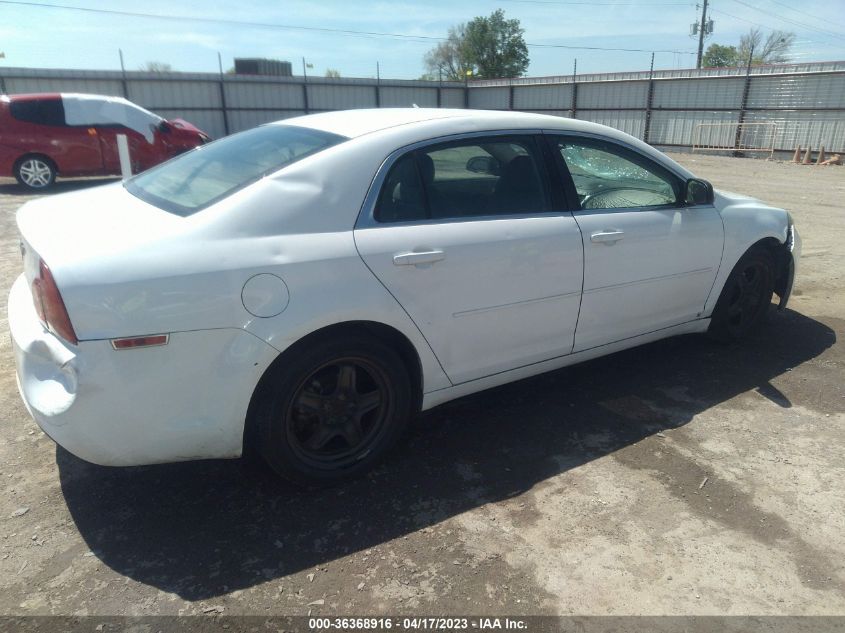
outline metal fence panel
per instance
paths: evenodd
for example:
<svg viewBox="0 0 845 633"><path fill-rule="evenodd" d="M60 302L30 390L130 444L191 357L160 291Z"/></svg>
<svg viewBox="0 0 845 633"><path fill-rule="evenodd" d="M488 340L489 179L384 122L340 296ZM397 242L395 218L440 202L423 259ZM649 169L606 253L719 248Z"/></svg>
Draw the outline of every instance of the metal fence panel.
<svg viewBox="0 0 845 633"><path fill-rule="evenodd" d="M508 109L510 88L504 87L497 87L495 88L488 88L474 89L469 91L469 107L475 109Z"/></svg>
<svg viewBox="0 0 845 633"><path fill-rule="evenodd" d="M819 108L835 106L845 107L845 73L837 75L829 75L774 77L753 77L751 81L747 106L751 108Z"/></svg>
<svg viewBox="0 0 845 633"><path fill-rule="evenodd" d="M648 81L626 81L619 82L578 83L577 106L579 110L584 108L601 109L630 108L640 108L645 109L647 103Z"/></svg>
<svg viewBox="0 0 845 633"><path fill-rule="evenodd" d="M740 108L745 78L719 78L717 79L676 79L654 80L653 108L715 108L736 109Z"/></svg>
<svg viewBox="0 0 845 633"><path fill-rule="evenodd" d="M465 94L463 89L443 88L441 91L441 107L448 108L465 108Z"/></svg>
<svg viewBox="0 0 845 633"><path fill-rule="evenodd" d="M520 110L545 109L570 109L572 97L572 86L560 84L555 85L524 86L514 87L514 108Z"/></svg>
<svg viewBox="0 0 845 633"><path fill-rule="evenodd" d="M704 123L774 122L778 125L775 144L778 149L823 145L830 151L845 152L845 61L752 68L749 78L744 68L654 71L652 83L647 72L473 81L467 87L457 82L437 82L313 77L303 84L303 77L224 76L223 81L225 99L221 99L221 76L215 73L164 73L14 68L0 68L0 88L10 94L40 92L85 92L123 97L125 87L131 100L168 118L183 117L216 137L231 132L306 112L369 107L438 106L445 107L535 111L562 116L571 115L573 82L577 81L576 117L613 126L643 139L649 128L648 141L655 144L691 145L694 126ZM728 146L732 125L716 127ZM651 111L648 102L649 83L653 86ZM744 111L742 101L747 81L748 93Z"/></svg>
<svg viewBox="0 0 845 633"><path fill-rule="evenodd" d="M12 94L51 92L71 92L101 94L111 96L123 96L122 88L120 81L98 79L74 78L6 77L4 81L7 93Z"/></svg>
<svg viewBox="0 0 845 633"><path fill-rule="evenodd" d="M804 148L810 146L816 149L824 145L828 150L841 151L845 146L845 119L841 112L817 111L793 111L773 114L765 112L750 112L746 114L745 120L749 122L773 122L777 124L777 131L774 144L776 149L791 150L799 145Z"/></svg>
<svg viewBox="0 0 845 633"><path fill-rule="evenodd" d="M621 111L608 110L602 111L593 110L589 111L578 111L578 119L594 122L612 127L642 139L644 134L646 115L644 111L629 110Z"/></svg>
<svg viewBox="0 0 845 633"><path fill-rule="evenodd" d="M375 89L371 86L339 85L308 85L308 92L309 109L335 110L363 108L372 108L376 107Z"/></svg>
<svg viewBox="0 0 845 633"><path fill-rule="evenodd" d="M275 83L224 82L226 105L230 108L287 108L304 109L304 95L301 85L295 85Z"/></svg>
<svg viewBox="0 0 845 633"><path fill-rule="evenodd" d="M692 145L693 130L698 123L737 122L739 111L654 111L652 115L649 142L655 145L683 145L688 146ZM728 140L720 138L713 140L725 144ZM731 134L730 130L726 127L723 133L727 135Z"/></svg>
<svg viewBox="0 0 845 633"><path fill-rule="evenodd" d="M181 108L221 108L219 87L216 83L208 81L170 81L166 80L156 81L143 81L129 80L128 85L128 99L144 107L152 109Z"/></svg>
<svg viewBox="0 0 845 633"><path fill-rule="evenodd" d="M415 104L420 107L437 107L437 90L432 88L410 87L412 88L386 86L380 88L380 103L381 107L410 107Z"/></svg>

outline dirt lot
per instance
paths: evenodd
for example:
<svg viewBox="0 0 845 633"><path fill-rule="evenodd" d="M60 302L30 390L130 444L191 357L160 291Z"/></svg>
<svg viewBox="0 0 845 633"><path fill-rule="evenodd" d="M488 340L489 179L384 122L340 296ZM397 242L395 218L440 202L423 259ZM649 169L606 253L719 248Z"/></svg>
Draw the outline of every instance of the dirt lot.
<svg viewBox="0 0 845 633"><path fill-rule="evenodd" d="M818 168L753 160L680 155L679 160L723 189L748 193L792 211L805 241L795 298L754 340L739 348L719 347L698 336L669 340L462 399L423 415L400 450L369 478L326 492L301 492L280 484L258 465L221 461L114 470L85 464L55 446L29 418L17 394L5 316L5 297L21 266L13 212L26 198L14 185L0 184L0 562L0 614L197 614L213 608L227 614L467 614L845 614L845 353L836 338L845 335L845 168Z"/></svg>

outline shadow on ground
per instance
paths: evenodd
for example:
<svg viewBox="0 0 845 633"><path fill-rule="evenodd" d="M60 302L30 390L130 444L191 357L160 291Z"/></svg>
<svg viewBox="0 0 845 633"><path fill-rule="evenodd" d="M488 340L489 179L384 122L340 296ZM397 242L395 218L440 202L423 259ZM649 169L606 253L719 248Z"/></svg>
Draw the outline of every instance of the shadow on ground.
<svg viewBox="0 0 845 633"><path fill-rule="evenodd" d="M748 390L758 390L780 406L792 406L788 398L769 384L772 379L826 351L837 340L834 331L817 321L788 310L775 316L764 333L741 347L717 346L703 337L690 336L667 340L467 397L423 414L405 443L371 476L338 488L316 492L299 491L275 480L264 468L239 461L202 462L113 470L84 463L58 448L57 457L63 491L71 513L86 543L105 564L128 577L191 600L205 599L309 568L402 536L484 504L517 495L562 472L625 447L659 431L686 424L694 415ZM646 401L657 406L632 414L624 409ZM653 412L660 409L676 411L669 416ZM465 476L468 469L475 474L470 483ZM679 389L684 397L672 399Z"/></svg>

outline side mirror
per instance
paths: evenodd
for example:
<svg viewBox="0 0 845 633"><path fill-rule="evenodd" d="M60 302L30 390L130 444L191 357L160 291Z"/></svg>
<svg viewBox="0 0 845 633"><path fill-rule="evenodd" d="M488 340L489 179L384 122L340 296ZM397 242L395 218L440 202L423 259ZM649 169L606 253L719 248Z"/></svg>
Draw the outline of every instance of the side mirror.
<svg viewBox="0 0 845 633"><path fill-rule="evenodd" d="M466 170L470 172L489 175L498 175L500 170L499 162L493 156L477 156L469 159L466 164Z"/></svg>
<svg viewBox="0 0 845 633"><path fill-rule="evenodd" d="M686 181L685 186L685 203L690 206L712 204L714 200L714 191L711 183L703 179L691 178Z"/></svg>
<svg viewBox="0 0 845 633"><path fill-rule="evenodd" d="M169 134L172 130L172 126L166 121L161 121L158 125L158 131L162 133Z"/></svg>

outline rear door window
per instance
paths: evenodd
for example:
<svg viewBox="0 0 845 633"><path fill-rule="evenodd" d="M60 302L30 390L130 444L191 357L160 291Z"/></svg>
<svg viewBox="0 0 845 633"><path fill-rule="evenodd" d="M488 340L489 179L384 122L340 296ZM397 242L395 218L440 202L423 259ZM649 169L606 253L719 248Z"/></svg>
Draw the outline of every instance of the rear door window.
<svg viewBox="0 0 845 633"><path fill-rule="evenodd" d="M471 218L478 216L528 214L548 211L550 207L547 183L542 158L533 136L495 136L449 142L422 148L403 156L393 166L386 179L375 210L375 219L380 222Z"/></svg>
<svg viewBox="0 0 845 633"><path fill-rule="evenodd" d="M61 98L38 99L12 100L9 107L12 117L19 121L41 125L58 126L65 126L65 114Z"/></svg>

